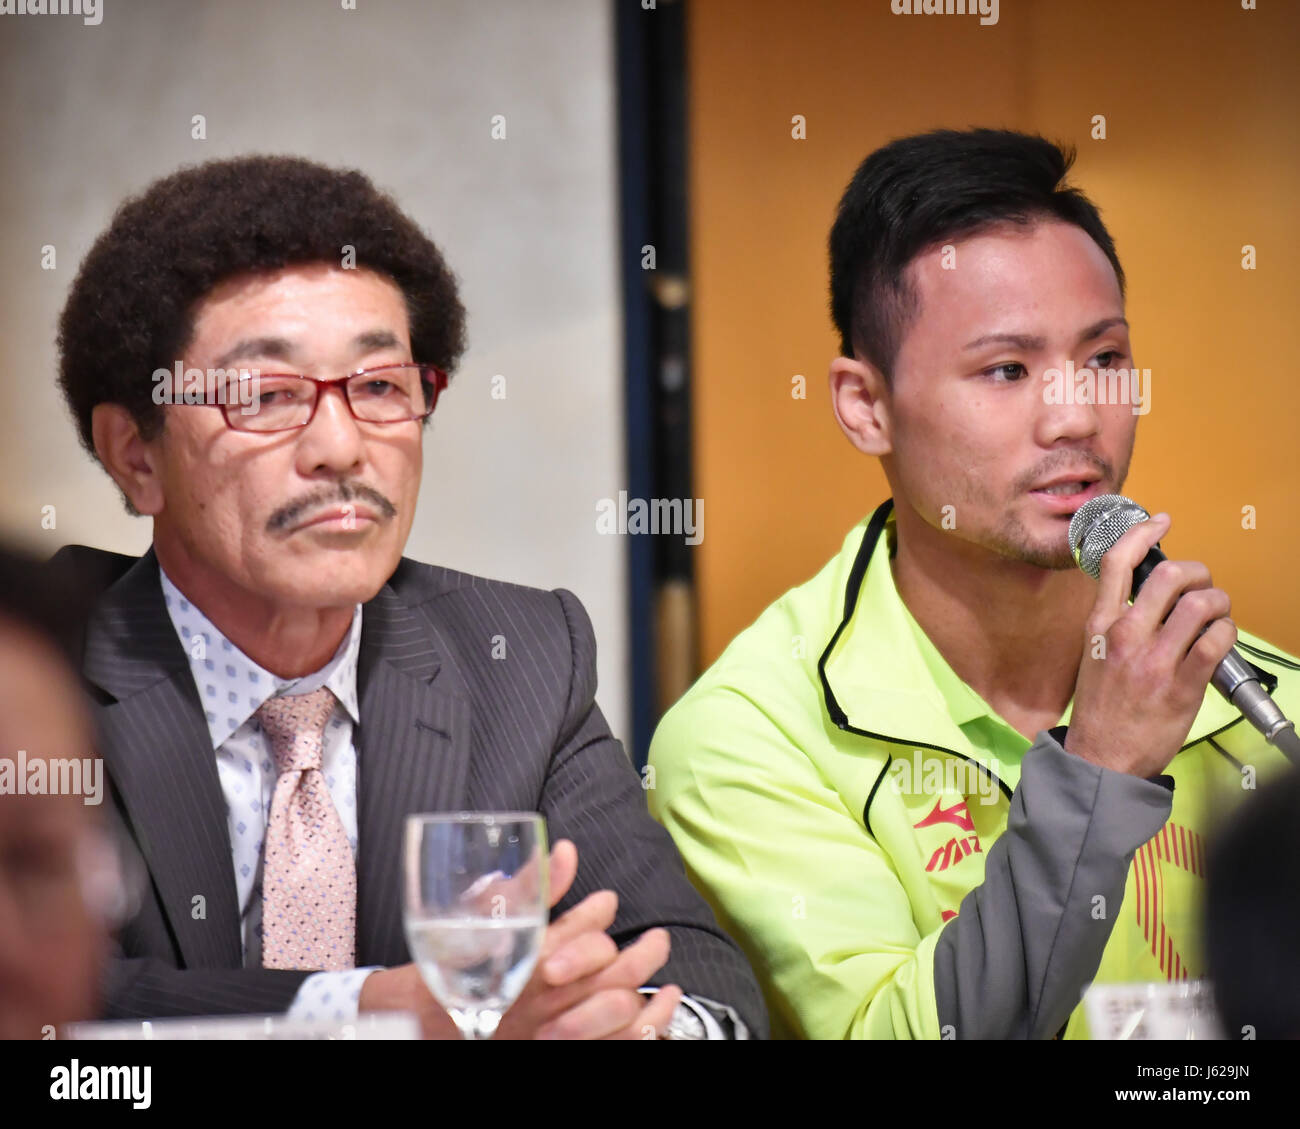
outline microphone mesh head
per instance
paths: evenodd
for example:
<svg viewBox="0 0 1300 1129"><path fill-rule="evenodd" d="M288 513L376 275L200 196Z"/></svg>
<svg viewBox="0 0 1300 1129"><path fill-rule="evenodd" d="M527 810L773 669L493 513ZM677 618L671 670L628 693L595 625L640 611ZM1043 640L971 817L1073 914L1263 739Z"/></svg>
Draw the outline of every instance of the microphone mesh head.
<svg viewBox="0 0 1300 1129"><path fill-rule="evenodd" d="M1102 556L1132 527L1150 518L1149 513L1135 501L1120 495L1110 494L1099 496L1085 503L1072 517L1068 533L1068 538L1073 556L1080 568L1094 579L1099 579Z"/></svg>

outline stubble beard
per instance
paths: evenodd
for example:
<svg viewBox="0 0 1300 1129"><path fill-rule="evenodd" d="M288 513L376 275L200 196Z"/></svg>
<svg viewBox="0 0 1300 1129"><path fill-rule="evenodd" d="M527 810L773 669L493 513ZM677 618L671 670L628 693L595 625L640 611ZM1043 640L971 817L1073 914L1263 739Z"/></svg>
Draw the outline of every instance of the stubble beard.
<svg viewBox="0 0 1300 1129"><path fill-rule="evenodd" d="M1059 534L1049 539L1032 535L1018 515L1009 515L1000 527L994 531L988 548L1005 559L1031 565L1046 570L1060 571L1077 568L1070 550L1068 539L1068 523L1061 517Z"/></svg>

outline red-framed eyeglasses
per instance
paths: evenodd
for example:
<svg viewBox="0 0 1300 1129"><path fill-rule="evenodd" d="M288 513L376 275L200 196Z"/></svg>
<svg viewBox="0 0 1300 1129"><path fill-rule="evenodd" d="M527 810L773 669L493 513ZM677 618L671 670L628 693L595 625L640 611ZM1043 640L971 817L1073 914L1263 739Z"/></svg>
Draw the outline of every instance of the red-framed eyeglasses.
<svg viewBox="0 0 1300 1129"><path fill-rule="evenodd" d="M319 405L321 386L342 383L345 400L353 417L361 422L385 424L425 419L433 412L440 394L448 385L448 374L434 364L404 363L359 370L339 377L323 378L287 373L261 373L254 370L229 383L217 401L230 428L241 431L263 433L293 430L309 425Z"/></svg>

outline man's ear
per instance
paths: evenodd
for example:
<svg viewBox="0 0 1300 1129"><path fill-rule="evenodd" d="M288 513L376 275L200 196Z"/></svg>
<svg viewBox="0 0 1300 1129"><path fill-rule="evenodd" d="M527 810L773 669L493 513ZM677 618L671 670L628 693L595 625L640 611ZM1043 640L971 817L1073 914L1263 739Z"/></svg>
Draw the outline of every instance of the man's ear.
<svg viewBox="0 0 1300 1129"><path fill-rule="evenodd" d="M125 407L111 403L100 403L92 409L92 440L100 461L139 514L153 516L163 511L163 489L157 470L156 445L145 441L141 436L137 423Z"/></svg>
<svg viewBox="0 0 1300 1129"><path fill-rule="evenodd" d="M882 374L869 362L842 356L832 361L829 373L830 398L837 422L851 443L866 455L884 456L892 451L891 426L887 385Z"/></svg>

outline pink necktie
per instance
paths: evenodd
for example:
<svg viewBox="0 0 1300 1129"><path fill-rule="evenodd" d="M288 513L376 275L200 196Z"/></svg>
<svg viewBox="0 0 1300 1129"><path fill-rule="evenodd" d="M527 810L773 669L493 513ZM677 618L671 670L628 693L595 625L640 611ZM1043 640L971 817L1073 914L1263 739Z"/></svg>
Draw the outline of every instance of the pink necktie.
<svg viewBox="0 0 1300 1129"><path fill-rule="evenodd" d="M321 770L323 733L337 700L327 687L311 693L270 698L256 712L272 749L277 775L266 834L263 879L263 967L308 970L341 970L355 966L356 877L354 857Z"/></svg>

